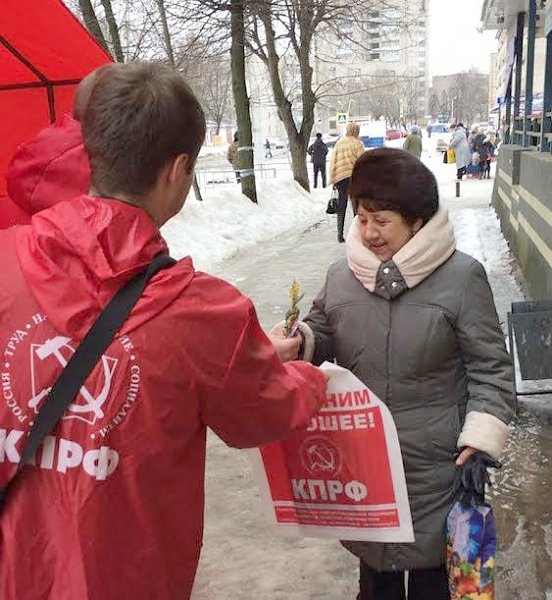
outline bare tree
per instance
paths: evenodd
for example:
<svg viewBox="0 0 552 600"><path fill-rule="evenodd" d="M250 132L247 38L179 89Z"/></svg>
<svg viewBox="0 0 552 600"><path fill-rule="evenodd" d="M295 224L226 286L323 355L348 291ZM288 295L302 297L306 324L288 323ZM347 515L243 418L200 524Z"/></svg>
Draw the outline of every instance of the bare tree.
<svg viewBox="0 0 552 600"><path fill-rule="evenodd" d="M471 123L487 119L488 105L487 107L488 77L479 73L473 69L459 73L456 77L454 88L452 89L455 99L455 115L459 116L461 120L467 123Z"/></svg>
<svg viewBox="0 0 552 600"><path fill-rule="evenodd" d="M247 43L250 49L267 67L279 118L285 127L289 143L294 179L303 187L308 190L309 184L306 160L306 151L314 123L314 110L316 103L316 96L313 89L313 68L311 64L311 50L314 32L325 18L328 0L297 2L293 0L282 0L274 2L263 2L259 0L250 4L250 29ZM276 32L276 27L284 32L284 39L289 43L298 66L298 73L300 81L300 94L301 118L296 122L293 103L285 89L281 64L284 47Z"/></svg>
<svg viewBox="0 0 552 600"><path fill-rule="evenodd" d="M166 55L170 65L176 66L175 54L173 49L173 45L169 28L167 17L167 13L165 4L165 0L156 0L160 18L162 29L162 36L163 42L165 49Z"/></svg>
<svg viewBox="0 0 552 600"><path fill-rule="evenodd" d="M108 44L103 33L94 8L92 4L91 0L78 0L78 6L85 25L88 30L92 35L105 50L109 52Z"/></svg>
<svg viewBox="0 0 552 600"><path fill-rule="evenodd" d="M231 102L232 86L231 72L230 65L224 60L217 58L208 60L203 66L207 68L204 71L200 93L203 105L206 111L207 117L215 123L216 134L218 135L222 124L228 117L231 113L230 106Z"/></svg>
<svg viewBox="0 0 552 600"><path fill-rule="evenodd" d="M114 53L117 62L124 62L125 60L119 33L119 28L116 21L111 0L101 0L110 34L110 38Z"/></svg>
<svg viewBox="0 0 552 600"><path fill-rule="evenodd" d="M246 85L245 68L245 38L244 15L244 0L230 0L231 22L231 36L232 42L231 53L232 84L239 136L238 162L241 175L242 192L253 202L257 202L254 167L252 128L250 113L249 98Z"/></svg>

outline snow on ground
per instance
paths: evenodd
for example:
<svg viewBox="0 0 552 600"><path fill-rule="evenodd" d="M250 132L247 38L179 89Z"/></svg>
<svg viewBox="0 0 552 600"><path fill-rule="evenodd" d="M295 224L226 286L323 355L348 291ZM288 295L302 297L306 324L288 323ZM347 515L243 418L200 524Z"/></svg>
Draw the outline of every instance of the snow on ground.
<svg viewBox="0 0 552 600"><path fill-rule="evenodd" d="M226 156L228 150L229 144L224 144L219 146L209 146L205 145L201 147L199 154L199 158L203 158L215 156Z"/></svg>
<svg viewBox="0 0 552 600"><path fill-rule="evenodd" d="M242 195L240 186L236 184L222 184L204 194L204 202L199 202L190 194L182 211L162 228L162 233L169 245L172 256L178 259L188 255L192 256L196 268L205 271L211 270L213 265L268 238L275 237L290 229L311 224L315 217L323 215L325 206L330 193L328 189L312 194L308 193L290 178L257 181L258 204L252 203L249 199Z"/></svg>
<svg viewBox="0 0 552 600"><path fill-rule="evenodd" d="M257 180L258 204L254 204L241 194L241 187L235 183L223 183L209 187L203 193L204 202L198 202L191 192L182 211L161 229L175 259L190 255L196 268L203 271L212 271L214 266L240 252L247 250L259 242L276 237L292 229L305 228L325 218L324 210L330 194L329 188L314 190L310 194L292 180L291 171L287 170L278 172L278 178ZM505 243L499 248L489 248L481 238L481 231L476 222L481 216L478 210L482 204L490 201L493 180L464 179L460 185L460 198L456 197L455 165L442 164L442 154L435 152L433 146L424 138L425 149L422 158L426 165L434 172L439 184L440 196L444 205L451 210L473 208L452 219L455 227L463 227L459 248L479 259L489 271L496 264L500 254L508 251ZM394 140L389 145L400 148L404 140ZM312 166L309 162L308 167L311 176Z"/></svg>

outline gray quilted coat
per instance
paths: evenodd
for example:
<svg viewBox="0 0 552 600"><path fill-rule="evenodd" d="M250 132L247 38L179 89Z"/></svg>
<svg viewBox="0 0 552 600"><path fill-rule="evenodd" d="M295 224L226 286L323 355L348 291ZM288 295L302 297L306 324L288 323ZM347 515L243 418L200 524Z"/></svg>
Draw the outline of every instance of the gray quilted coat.
<svg viewBox="0 0 552 600"><path fill-rule="evenodd" d="M453 502L451 491L455 472L454 457L466 412L488 413L482 417L500 420L501 427L513 417L514 405L511 366L484 269L478 261L456 250L449 259L415 287L408 289L398 269L392 261L382 264L377 273L375 292L371 293L357 280L344 259L330 266L324 286L305 321L315 334L315 364L332 359L351 371L379 396L391 410L398 429L414 526L415 542L408 544L391 544L344 541L344 546L374 569L388 571L436 567L445 561L444 523Z"/></svg>

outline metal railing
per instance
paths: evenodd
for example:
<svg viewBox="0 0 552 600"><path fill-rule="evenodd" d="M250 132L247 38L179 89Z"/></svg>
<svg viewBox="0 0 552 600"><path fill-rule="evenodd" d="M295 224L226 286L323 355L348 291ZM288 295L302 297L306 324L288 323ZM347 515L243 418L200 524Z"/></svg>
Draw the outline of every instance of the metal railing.
<svg viewBox="0 0 552 600"><path fill-rule="evenodd" d="M197 179L201 189L204 190L216 187L222 184L237 183L237 178L236 171L230 167L206 168L198 169L196 172ZM262 180L277 178L279 174L287 173L291 173L291 166L289 161L271 161L267 163L262 163L255 165L254 170L256 178Z"/></svg>

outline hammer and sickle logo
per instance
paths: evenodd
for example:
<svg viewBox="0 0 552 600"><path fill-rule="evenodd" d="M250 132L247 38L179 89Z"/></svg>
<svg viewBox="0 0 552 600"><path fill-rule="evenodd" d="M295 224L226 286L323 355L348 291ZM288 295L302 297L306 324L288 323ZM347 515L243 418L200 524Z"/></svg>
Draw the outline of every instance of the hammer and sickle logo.
<svg viewBox="0 0 552 600"><path fill-rule="evenodd" d="M342 459L340 450L334 442L328 438L320 436L315 436L306 439L303 443L300 451L302 464L311 474L330 474L335 475L340 471L342 464Z"/></svg>
<svg viewBox="0 0 552 600"><path fill-rule="evenodd" d="M102 354L101 360L104 383L99 393L95 397L83 384L76 399L82 398L85 403L71 403L64 418L77 418L93 425L96 421L104 416L102 408L108 397L113 377L118 360ZM51 387L37 389L36 378L36 368L35 360L45 361L51 357L56 358L62 367L66 366L70 357L75 351L70 344L72 338L57 336L51 339L47 339L43 344L31 344L32 397L28 402L28 406L38 413L37 408L41 400L49 394ZM61 351L65 348L65 354Z"/></svg>

